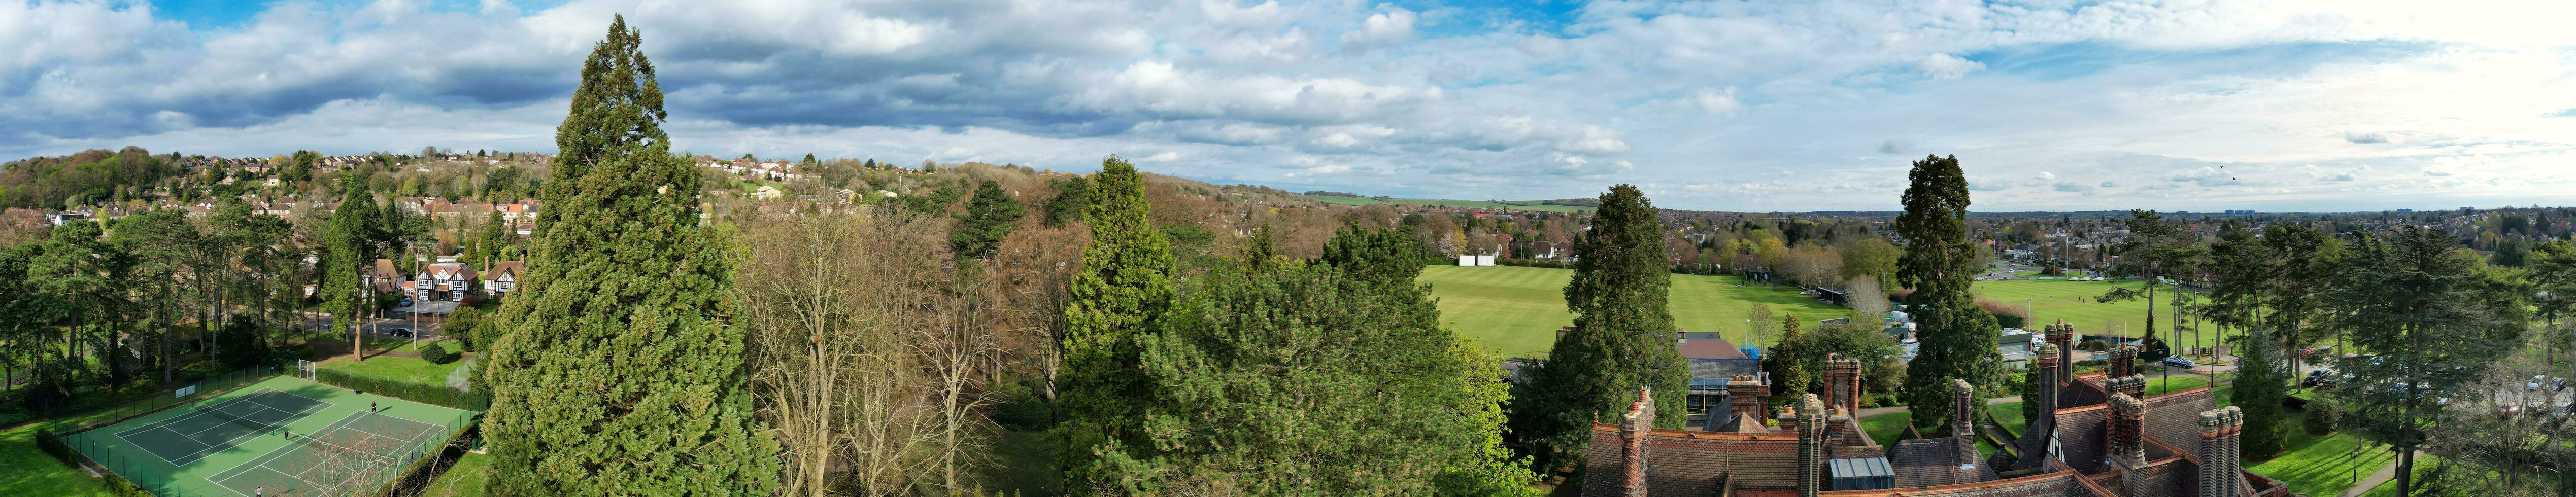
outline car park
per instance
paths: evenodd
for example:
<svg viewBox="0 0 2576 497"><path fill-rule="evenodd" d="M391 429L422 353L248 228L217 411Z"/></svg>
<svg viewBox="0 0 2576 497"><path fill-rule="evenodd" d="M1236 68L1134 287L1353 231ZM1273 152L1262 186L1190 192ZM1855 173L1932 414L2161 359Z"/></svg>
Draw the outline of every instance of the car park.
<svg viewBox="0 0 2576 497"><path fill-rule="evenodd" d="M2539 390L2547 383L2547 379L2545 375L2536 375L2526 382L2526 389L2529 391L2535 391Z"/></svg>
<svg viewBox="0 0 2576 497"><path fill-rule="evenodd" d="M392 336L402 338L411 338L414 336L414 332L409 329L404 329L398 328L387 332Z"/></svg>

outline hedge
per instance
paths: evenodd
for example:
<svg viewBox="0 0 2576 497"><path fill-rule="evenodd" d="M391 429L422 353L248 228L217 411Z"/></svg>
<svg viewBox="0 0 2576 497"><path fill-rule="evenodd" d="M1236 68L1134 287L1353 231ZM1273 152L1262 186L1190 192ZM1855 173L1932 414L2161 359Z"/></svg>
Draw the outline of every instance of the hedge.
<svg viewBox="0 0 2576 497"><path fill-rule="evenodd" d="M425 384L391 377L337 369L317 368L315 379L319 382L353 390L366 391L423 403L480 412L488 409L489 397L481 392L464 392L439 384Z"/></svg>

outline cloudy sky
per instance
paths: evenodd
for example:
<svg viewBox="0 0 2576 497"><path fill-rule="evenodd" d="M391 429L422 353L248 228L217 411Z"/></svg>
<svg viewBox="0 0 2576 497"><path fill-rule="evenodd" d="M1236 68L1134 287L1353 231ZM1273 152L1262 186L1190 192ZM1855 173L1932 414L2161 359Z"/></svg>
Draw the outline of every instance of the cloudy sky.
<svg viewBox="0 0 2576 497"><path fill-rule="evenodd" d="M2576 204L2576 28L2576 1L1737 1L1381 0L1308 2L1220 0L1129 2L1027 0L743 1L433 1L109 2L0 0L0 159L126 146L215 155L468 149L549 150L581 59L618 12L640 27L667 93L676 144L702 154L997 162L1085 172L1115 153L1151 171L1216 182L1474 200L1588 197L1615 183L1639 183L1664 207L1741 211L1894 209L1910 159L1956 154L1969 171L1978 211L2113 209L2329 211Z"/></svg>

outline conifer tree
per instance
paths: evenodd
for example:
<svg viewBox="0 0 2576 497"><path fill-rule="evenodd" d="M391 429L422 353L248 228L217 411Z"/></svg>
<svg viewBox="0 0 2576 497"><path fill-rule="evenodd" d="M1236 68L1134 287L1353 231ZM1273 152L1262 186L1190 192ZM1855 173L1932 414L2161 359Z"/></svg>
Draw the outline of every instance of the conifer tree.
<svg viewBox="0 0 2576 497"><path fill-rule="evenodd" d="M1139 351L1136 336L1153 332L1174 298L1171 273L1175 261L1164 233L1151 225L1143 177L1129 162L1111 155L1091 181L1092 202L1085 217L1091 228L1092 242L1083 249L1082 267L1074 276L1065 310L1066 326L1060 346L1064 362L1056 380L1061 390L1058 412L1065 416L1056 433L1064 447L1056 453L1066 481L1107 480L1114 470L1099 464L1098 454L1119 450L1121 446L1144 447L1140 409L1151 394L1139 368Z"/></svg>
<svg viewBox="0 0 2576 497"><path fill-rule="evenodd" d="M557 140L564 152L553 165L557 175L540 196L545 205L524 281L496 316L503 332L484 359L481 385L489 385L494 402L482 428L494 456L486 487L496 495L766 495L778 486L778 444L756 420L745 386L744 331L732 322L736 304L729 298L734 260L721 231L699 223L696 198L701 177L686 159L672 154L661 130L660 95L636 33L619 17L591 55Z"/></svg>
<svg viewBox="0 0 2576 497"><path fill-rule="evenodd" d="M1352 222L1339 229L1335 237L1327 241L1319 261L1368 280L1384 283L1400 282L1407 283L1413 282L1424 268L1419 245L1411 234L1402 229L1371 230Z"/></svg>
<svg viewBox="0 0 2576 497"><path fill-rule="evenodd" d="M1804 346L1808 342L1802 335L1799 318L1795 313L1789 313L1778 322L1783 331L1778 343L1761 358L1762 369L1770 372L1774 389L1777 393L1794 398L1811 387L1813 373L1807 367L1810 362L1817 362L1819 356Z"/></svg>
<svg viewBox="0 0 2576 497"><path fill-rule="evenodd" d="M1265 274L1279 267L1279 257L1276 242L1270 223L1265 222L1256 229L1252 240L1241 249L1241 258L1247 273L1258 274Z"/></svg>
<svg viewBox="0 0 2576 497"><path fill-rule="evenodd" d="M342 174L343 195L333 212L322 246L326 256L321 269L323 284L320 293L324 311L332 316L335 328L346 329L364 316L369 307L360 279L367 273L375 255L375 240L380 230L377 209L366 183L353 175Z"/></svg>
<svg viewBox="0 0 2576 497"><path fill-rule="evenodd" d="M2001 367L1996 344L1999 331L1996 318L1976 305L1970 286L1980 268L1975 267L1976 247L1969 241L1966 221L1969 193L1962 168L1955 157L1928 156L1911 164L1910 185L1901 198L1905 211L1896 219L1895 230L1907 242L1898 261L1898 284L1915 289L1908 298L1909 310L1917 322L1918 354L1908 366L1900 397L1907 406L1942 406L1950 402L1949 379L1962 379L1982 387L2000 382ZM1910 421L1918 428L1949 427L1948 409L1916 408Z"/></svg>
<svg viewBox="0 0 2576 497"><path fill-rule="evenodd" d="M1535 422L1515 420L1515 429L1553 451L1541 451L1541 458L1581 454L1589 439L1590 423L1615 422L1638 388L1651 388L1658 412L1683 413L1690 371L1675 345L1674 324L1668 307L1669 261L1658 213L1637 187L1621 184L1603 194L1591 228L1575 239L1575 273L1563 292L1570 311L1578 314L1572 331L1559 335L1548 360L1534 375L1530 391L1544 397L1515 408L1515 416L1536 416ZM1658 427L1679 428L1686 416L1665 416L1657 418Z"/></svg>
<svg viewBox="0 0 2576 497"><path fill-rule="evenodd" d="M1004 238L1019 227L1019 221L1026 213L1025 207L995 180L984 180L974 192L963 213L956 216L958 220L951 231L950 240L952 250L959 258L988 259L994 256Z"/></svg>

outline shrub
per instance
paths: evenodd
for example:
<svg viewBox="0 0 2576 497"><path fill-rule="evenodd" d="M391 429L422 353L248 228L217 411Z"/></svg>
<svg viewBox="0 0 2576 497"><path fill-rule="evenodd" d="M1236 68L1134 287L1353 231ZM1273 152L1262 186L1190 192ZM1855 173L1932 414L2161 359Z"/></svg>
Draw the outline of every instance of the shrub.
<svg viewBox="0 0 2576 497"><path fill-rule="evenodd" d="M991 418L995 423L1006 428L1016 430L1042 430L1050 427L1054 415L1044 398L1027 385L1017 382L1005 383L991 394L998 400Z"/></svg>
<svg viewBox="0 0 2576 497"><path fill-rule="evenodd" d="M464 392L439 384L426 384L378 375L337 369L317 368L316 378L318 382L348 389L372 392L418 402L473 411L482 411L488 408L490 398L481 392Z"/></svg>
<svg viewBox="0 0 2576 497"><path fill-rule="evenodd" d="M447 364L456 360L456 356L448 352L445 346L437 343L427 343L420 348L419 353L423 360L436 364Z"/></svg>
<svg viewBox="0 0 2576 497"><path fill-rule="evenodd" d="M2332 402L2322 401L2312 401L2307 404L2305 414L2301 426L2303 430L2312 435L2324 435L2332 432L2334 428L2334 423L2339 413L2337 408Z"/></svg>
<svg viewBox="0 0 2576 497"><path fill-rule="evenodd" d="M2021 328L2028 321L2028 316L2019 308L1991 300L1979 299L1977 305L1996 317L1999 325L2004 328Z"/></svg>

